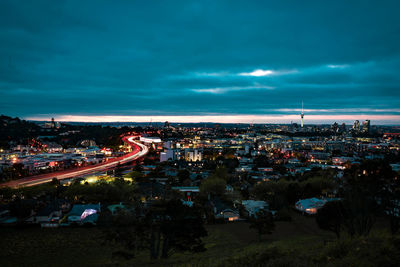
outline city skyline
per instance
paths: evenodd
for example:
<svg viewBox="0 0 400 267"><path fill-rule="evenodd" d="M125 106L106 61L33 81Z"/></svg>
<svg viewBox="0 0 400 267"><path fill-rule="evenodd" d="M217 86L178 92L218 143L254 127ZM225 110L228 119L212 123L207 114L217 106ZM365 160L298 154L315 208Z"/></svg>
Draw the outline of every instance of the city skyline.
<svg viewBox="0 0 400 267"><path fill-rule="evenodd" d="M214 116L210 115L204 116L124 116L71 116L66 115L55 117L55 121L66 122L114 123L120 122L123 123L129 122L134 123L163 123L166 121L173 123L228 123L251 124L287 124L296 123L301 126L301 120L300 115L272 116L256 116L252 115L232 116L227 115L221 116ZM308 115L304 122L304 128L308 125L319 125L337 123L345 123L350 126L357 120L361 122L368 120L372 120L372 125L391 125L395 126L400 124L397 116L386 116L385 120L381 121L379 116L367 115L359 115L355 116L351 115L340 116ZM50 121L49 117L29 117L25 119L33 121Z"/></svg>
<svg viewBox="0 0 400 267"><path fill-rule="evenodd" d="M0 113L32 120L46 120L53 117L60 121L148 121L152 118L177 122L278 123L300 122L301 100L305 103L304 124L342 122L351 123L355 120L371 120L373 124L398 124L400 120L400 80L399 76L400 62L400 19L396 12L399 6L397 1L374 2L356 1L339 1L322 3L318 1L303 3L296 1L269 2L193 1L170 1L158 4L125 2L114 5L102 1L34 2L3 1L0 5L0 39L2 46L0 53Z"/></svg>

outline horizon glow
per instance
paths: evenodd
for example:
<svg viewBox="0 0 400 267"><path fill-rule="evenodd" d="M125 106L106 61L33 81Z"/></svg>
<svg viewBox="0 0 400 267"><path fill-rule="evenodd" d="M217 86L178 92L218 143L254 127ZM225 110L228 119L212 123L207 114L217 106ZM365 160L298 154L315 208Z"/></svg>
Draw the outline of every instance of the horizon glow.
<svg viewBox="0 0 400 267"><path fill-rule="evenodd" d="M207 115L203 116L199 115L175 116L137 116L89 115L60 115L54 117L56 121L67 122L93 122L97 123L106 122L136 122L140 123L147 122L163 122L168 121L174 123L255 123L259 124L280 123L300 123L300 115ZM367 120L371 120L371 124L376 125L400 125L400 115L370 115L362 114L340 115L309 115L305 114L305 124L329 124L333 122L351 124L356 120L362 121ZM51 116L42 115L40 116L25 117L26 120L41 121L49 120Z"/></svg>

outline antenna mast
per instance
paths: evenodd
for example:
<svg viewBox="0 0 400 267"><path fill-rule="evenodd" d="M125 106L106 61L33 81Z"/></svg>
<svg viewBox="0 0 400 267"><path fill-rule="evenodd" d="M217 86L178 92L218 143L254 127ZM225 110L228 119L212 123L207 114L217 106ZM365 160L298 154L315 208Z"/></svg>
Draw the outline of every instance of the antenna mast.
<svg viewBox="0 0 400 267"><path fill-rule="evenodd" d="M303 120L304 116L304 104L302 100L302 104L301 119L301 128L303 128L304 124Z"/></svg>

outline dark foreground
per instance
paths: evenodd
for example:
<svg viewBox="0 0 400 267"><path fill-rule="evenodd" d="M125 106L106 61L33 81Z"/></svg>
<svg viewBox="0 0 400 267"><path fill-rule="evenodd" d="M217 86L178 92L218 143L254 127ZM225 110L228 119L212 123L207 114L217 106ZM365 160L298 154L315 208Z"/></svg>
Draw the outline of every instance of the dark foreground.
<svg viewBox="0 0 400 267"><path fill-rule="evenodd" d="M199 254L177 253L167 260L150 261L148 251L141 252L129 261L112 253L124 249L117 244L108 243L104 241L102 228L69 228L49 229L31 228L19 229L1 228L0 253L0 266L232 266L369 266L396 266L400 259L400 237L390 235L379 227L383 223L378 223L370 237L356 238L351 239L344 236L339 242L330 232L320 230L315 223L314 218L306 217L292 213L293 222L277 222L276 228L273 234L267 235L260 242L255 231L248 228L248 223L244 222L214 225L207 226L208 235L205 239L207 251Z"/></svg>

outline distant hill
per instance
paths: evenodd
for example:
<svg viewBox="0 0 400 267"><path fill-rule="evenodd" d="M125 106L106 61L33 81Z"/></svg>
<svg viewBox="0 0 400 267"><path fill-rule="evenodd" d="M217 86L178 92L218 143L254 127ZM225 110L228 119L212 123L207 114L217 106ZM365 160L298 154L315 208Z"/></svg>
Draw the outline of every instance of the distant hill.
<svg viewBox="0 0 400 267"><path fill-rule="evenodd" d="M39 135L40 131L40 126L32 122L27 121L19 119L18 117L14 118L2 115L0 117L0 147L4 148L8 148L10 141L20 142L31 138Z"/></svg>

